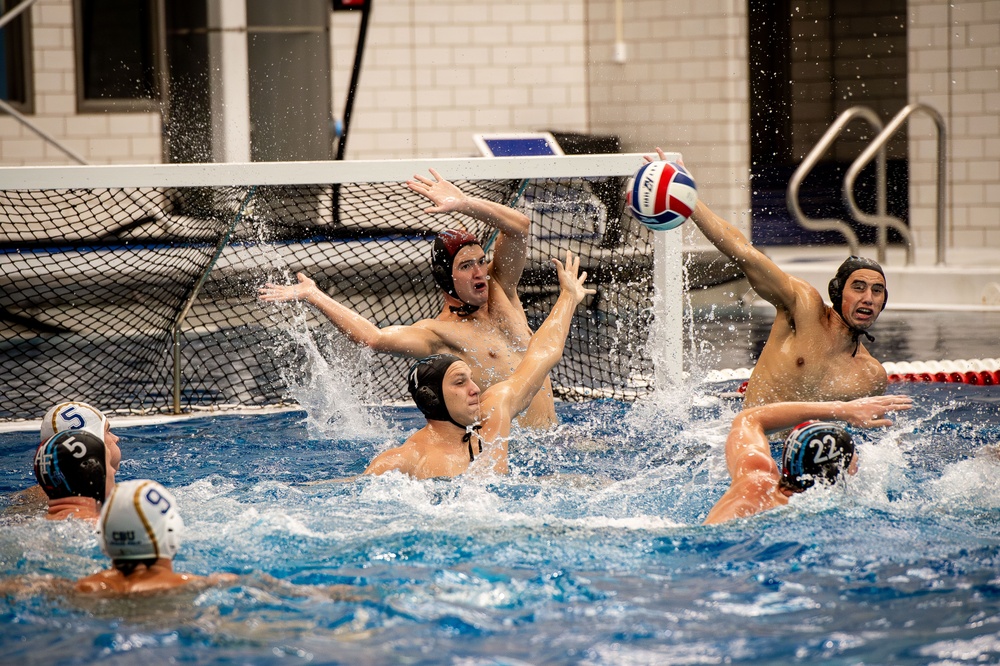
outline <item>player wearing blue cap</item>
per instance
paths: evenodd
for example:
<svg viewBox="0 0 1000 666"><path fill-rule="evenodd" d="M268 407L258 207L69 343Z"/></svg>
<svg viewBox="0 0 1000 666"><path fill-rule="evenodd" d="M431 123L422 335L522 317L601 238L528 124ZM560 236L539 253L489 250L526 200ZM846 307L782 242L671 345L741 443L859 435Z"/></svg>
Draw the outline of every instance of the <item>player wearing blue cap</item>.
<svg viewBox="0 0 1000 666"><path fill-rule="evenodd" d="M824 484L834 483L844 474L854 474L857 469L857 455L851 436L839 425L823 421L845 421L852 425L866 428L891 425L892 421L884 416L889 412L911 409L911 400L908 396L888 395L856 399L848 402L775 403L745 409L735 417L725 445L725 459L731 479L730 487L708 513L704 523L711 524L749 516L787 504L790 497L819 483ZM766 433L791 427L798 424L787 437L784 443L780 470L771 453Z"/></svg>
<svg viewBox="0 0 1000 666"><path fill-rule="evenodd" d="M526 263L530 221L524 214L505 205L469 196L431 169L431 178L419 175L407 183L409 189L429 199L434 205L424 211L433 214L461 213L496 228L499 233L495 241L492 262L487 262L485 252L479 240L467 231L452 228L436 235L432 252L432 275L442 291L444 302L441 312L434 319L425 319L410 325L379 327L320 290L312 279L299 272L296 285L265 284L259 291L259 298L267 303L302 299L314 306L351 340L374 350L417 359L442 352L459 356L469 365L476 383L484 389L509 377L522 359L532 333L517 292L517 287ZM546 378L544 390L537 393L520 419L522 426L545 427L557 422L550 383Z"/></svg>
<svg viewBox="0 0 1000 666"><path fill-rule="evenodd" d="M737 228L711 211L701 200L690 219L712 244L740 268L758 295L776 307L776 315L767 340L748 382L744 405L751 406L786 401L845 400L884 393L889 380L881 363L870 355L860 337L874 340L868 332L884 308L887 300L886 278L882 269L875 260L850 256L840 267L827 289L834 307L826 306L818 290L802 279L786 274L766 255L754 247ZM667 157L658 148L660 159Z"/></svg>
<svg viewBox="0 0 1000 666"><path fill-rule="evenodd" d="M512 421L529 403L543 385L549 372L560 359L575 309L585 296L596 292L583 286L587 273L579 274L579 258L568 252L565 264L555 258L561 292L550 314L532 337L524 356L511 376L481 392L473 376L472 368L458 356L447 354L432 355L415 363L408 374L409 390L415 402L427 419L427 424L407 439L404 444L376 456L365 470L365 474L380 474L394 470L419 478L454 476L469 470L471 466L501 474L508 472L508 440Z"/></svg>

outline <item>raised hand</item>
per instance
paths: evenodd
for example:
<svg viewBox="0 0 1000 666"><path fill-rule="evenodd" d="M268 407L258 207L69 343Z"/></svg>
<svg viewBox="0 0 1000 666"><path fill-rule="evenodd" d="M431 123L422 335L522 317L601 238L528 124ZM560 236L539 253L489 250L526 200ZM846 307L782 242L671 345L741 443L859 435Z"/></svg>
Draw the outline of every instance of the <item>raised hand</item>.
<svg viewBox="0 0 1000 666"><path fill-rule="evenodd" d="M853 425L863 427L873 427L892 425L892 421L884 416L890 412L912 409L912 400L909 396L899 395L885 395L860 398L844 403L838 411L838 416Z"/></svg>
<svg viewBox="0 0 1000 666"><path fill-rule="evenodd" d="M657 157L654 161L654 157L647 155L643 157L646 162L661 161L666 161L667 157L663 150L656 146Z"/></svg>
<svg viewBox="0 0 1000 666"><path fill-rule="evenodd" d="M443 178L433 169L429 169L433 179L420 175L415 175L413 180L407 181L407 188L429 199L434 205L423 210L428 213L459 212L464 212L468 198L460 189L449 181Z"/></svg>
<svg viewBox="0 0 1000 666"><path fill-rule="evenodd" d="M580 257L567 250L565 265L557 258L553 258L552 261L556 268L559 280L561 291L572 295L578 305L585 296L595 294L597 290L584 287L584 283L587 277L587 271L579 274Z"/></svg>
<svg viewBox="0 0 1000 666"><path fill-rule="evenodd" d="M278 285L270 282L259 288L258 293L259 300L266 302L282 302L307 299L311 293L318 289L315 282L304 274L300 272L296 276L298 280L298 284L288 285Z"/></svg>

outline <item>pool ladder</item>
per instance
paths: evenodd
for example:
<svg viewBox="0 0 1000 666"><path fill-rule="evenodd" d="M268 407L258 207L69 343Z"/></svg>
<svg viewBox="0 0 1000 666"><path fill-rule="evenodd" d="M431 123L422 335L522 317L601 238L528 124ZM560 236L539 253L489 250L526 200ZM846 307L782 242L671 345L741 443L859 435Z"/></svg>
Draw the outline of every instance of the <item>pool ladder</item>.
<svg viewBox="0 0 1000 666"><path fill-rule="evenodd" d="M864 106L851 107L842 113L828 129L792 175L786 197L788 209L801 226L812 231L835 231L844 235L852 255L858 254L859 241L853 229L845 222L836 218L807 218L799 205L799 192L802 182L849 123L856 118L864 119L879 133L855 160L844 177L843 196L854 220L877 228L877 252L880 263L885 261L889 227L895 229L902 237L906 245L906 265L914 262L914 249L910 230L902 220L888 214L886 209L887 187L886 179L887 163L885 146L912 114L919 111L928 114L934 122L937 133L937 199L936 222L936 265L945 265L946 220L945 215L946 189L946 130L943 117L937 110L926 104L914 103L906 106L885 126L873 110ZM872 214L862 211L856 202L854 195L855 182L861 171L876 158L876 212Z"/></svg>

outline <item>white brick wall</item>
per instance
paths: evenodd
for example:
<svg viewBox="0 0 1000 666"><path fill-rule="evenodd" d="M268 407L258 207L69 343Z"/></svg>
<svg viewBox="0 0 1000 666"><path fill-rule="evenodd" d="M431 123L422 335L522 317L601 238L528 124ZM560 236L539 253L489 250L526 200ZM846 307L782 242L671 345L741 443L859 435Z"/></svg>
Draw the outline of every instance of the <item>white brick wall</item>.
<svg viewBox="0 0 1000 666"><path fill-rule="evenodd" d="M477 131L552 129L620 135L627 151L650 151L655 145L682 152L698 180L702 197L718 212L749 228L749 131L746 0L625 0L624 34L628 55L626 63L614 63L614 0L380 0L375 4L347 154L349 160L475 155L471 135ZM908 0L907 34L908 100L930 104L944 114L950 136L948 209L952 227L950 245L1000 248L1000 18L1000 1L990 0ZM96 164L161 161L160 115L154 113L76 114L71 0L41 0L31 9L34 49L35 123ZM909 123L911 166L911 219L919 245L934 244L935 144L932 123L920 115ZM0 165L65 164L70 160L9 118L0 115ZM334 114L343 114L360 13L337 11L331 21ZM688 242L705 243L688 228Z"/></svg>
<svg viewBox="0 0 1000 666"><path fill-rule="evenodd" d="M624 3L624 36L628 56L625 63L614 63L614 0L588 0L590 73L589 79L591 132L619 135L627 152L652 151L655 146L682 153L699 185L699 195L717 212L749 231L749 119L746 56L746 3L738 0L665 0ZM685 242L705 246L708 242L689 224L685 228Z"/></svg>
<svg viewBox="0 0 1000 666"><path fill-rule="evenodd" d="M430 3L413 0L382 0L374 6L359 90L352 116L347 153L349 159L463 156L477 154L471 136L476 132L553 129L582 132L588 130L586 38L584 0L534 0L530 2L509 2L498 0L440 0ZM350 78L360 14L353 12L338 12L333 14L334 112L341 115Z"/></svg>
<svg viewBox="0 0 1000 666"><path fill-rule="evenodd" d="M967 248L1000 247L1000 76L1000 2L992 0L909 0L909 101L927 104L942 113L948 133L947 202L946 215L949 231L945 247ZM910 194L912 227L919 247L933 247L936 240L936 135L933 124L924 114L917 114L909 122L911 169Z"/></svg>
<svg viewBox="0 0 1000 666"><path fill-rule="evenodd" d="M157 113L105 113L77 114L75 92L76 82L71 0L40 0L31 9L32 38L34 73L34 113L27 117L36 125L92 164L153 163L162 161L160 119ZM66 154L50 145L12 118L0 114L0 164L7 166L61 164L74 163Z"/></svg>

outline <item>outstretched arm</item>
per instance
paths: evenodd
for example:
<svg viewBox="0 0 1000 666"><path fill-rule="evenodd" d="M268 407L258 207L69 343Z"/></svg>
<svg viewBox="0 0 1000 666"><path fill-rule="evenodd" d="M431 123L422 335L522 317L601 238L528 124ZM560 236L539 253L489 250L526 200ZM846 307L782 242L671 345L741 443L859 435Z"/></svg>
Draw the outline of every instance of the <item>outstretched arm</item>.
<svg viewBox="0 0 1000 666"><path fill-rule="evenodd" d="M774 305L793 312L796 299L796 281L780 269L771 259L755 248L739 229L713 212L700 199L690 219L711 243L721 252L731 259L744 273L755 291L763 298ZM656 148L658 158L663 161L667 157L660 148ZM648 162L653 158L646 156Z"/></svg>
<svg viewBox="0 0 1000 666"><path fill-rule="evenodd" d="M909 396L899 395L884 395L861 398L845 402L840 401L820 402L792 402L776 403L755 407L742 411L737 418L750 419L759 424L765 432L772 432L792 427L807 420L845 421L852 425L867 428L892 425L892 421L884 416L890 412L908 410L912 407L912 400Z"/></svg>
<svg viewBox="0 0 1000 666"><path fill-rule="evenodd" d="M315 282L301 273L297 273L298 284L282 285L267 283L259 289L259 299L264 302L280 302L300 300L310 303L326 316L338 329L354 342L370 347L375 351L419 358L442 351L445 346L439 336L427 329L417 326L392 326L381 329L359 314L335 300L318 288Z"/></svg>
<svg viewBox="0 0 1000 666"><path fill-rule="evenodd" d="M516 288L526 263L530 221L525 215L509 206L464 194L457 186L442 178L434 169L430 169L431 178L417 174L413 180L407 182L408 188L428 198L434 205L424 210L430 214L459 212L495 227L500 233L495 243L491 271L492 277L503 290L511 301L516 302L517 297Z"/></svg>
<svg viewBox="0 0 1000 666"><path fill-rule="evenodd" d="M776 463L771 454L767 435L769 431L787 428L808 420L843 420L855 426L872 427L891 425L892 421L884 417L889 412L910 409L912 400L907 396L891 395L863 398L847 402L797 402L775 403L744 410L735 417L727 438L725 452L727 468L731 477L731 485L710 511L705 520L706 524L718 523L734 518L752 515L773 505L768 497L780 473Z"/></svg>
<svg viewBox="0 0 1000 666"><path fill-rule="evenodd" d="M583 287L588 273L578 274L580 259L567 250L565 265L557 259L551 260L557 269L560 285L560 295L547 318L532 336L525 355L510 378L493 386L490 390L501 388L507 401L511 414L518 414L527 407L544 382L549 372L561 358L565 343L576 307L586 295L596 293L594 289Z"/></svg>

